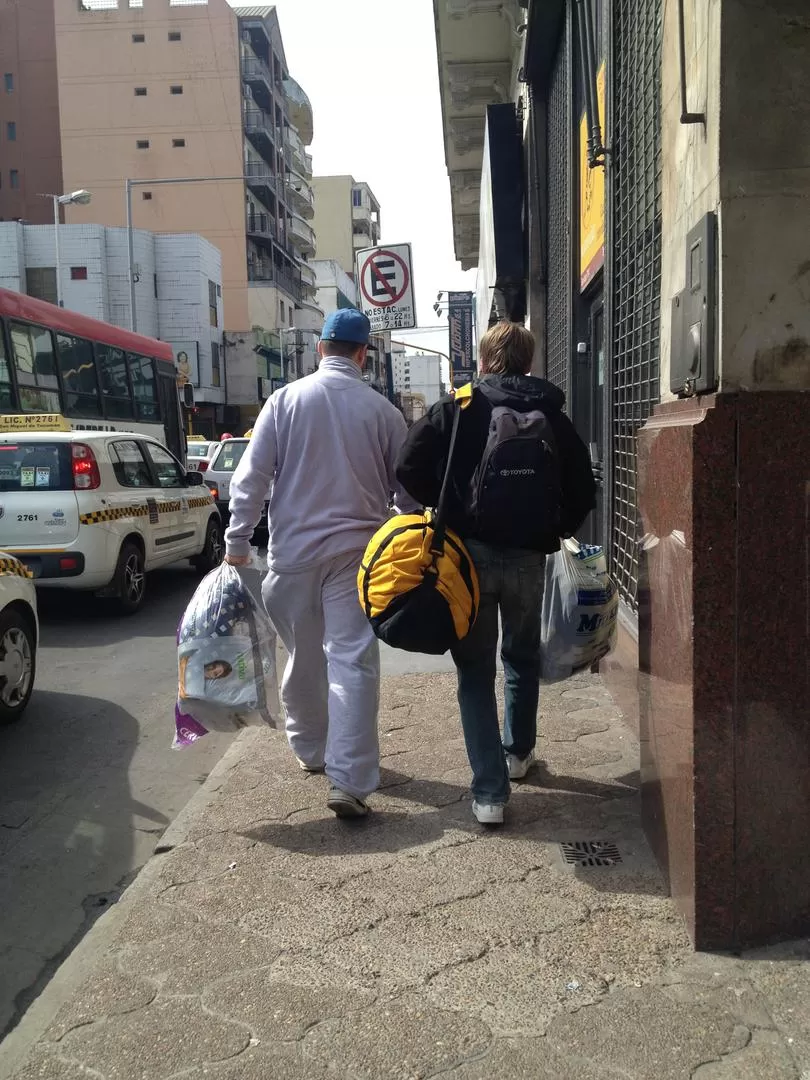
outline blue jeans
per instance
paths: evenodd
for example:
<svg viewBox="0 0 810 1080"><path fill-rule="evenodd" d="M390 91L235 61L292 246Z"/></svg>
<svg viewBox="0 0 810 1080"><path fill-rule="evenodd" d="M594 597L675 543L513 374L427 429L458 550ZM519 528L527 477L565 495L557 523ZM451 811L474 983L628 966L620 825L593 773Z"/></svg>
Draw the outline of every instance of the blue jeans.
<svg viewBox="0 0 810 1080"><path fill-rule="evenodd" d="M545 555L535 552L494 548L476 541L467 541L466 545L478 572L481 596L478 618L471 632L452 651L458 674L458 698L466 747L473 775L472 790L475 799L482 803L502 804L508 801L510 788L505 752L524 758L535 748L540 676L541 613L545 576ZM500 613L503 634L501 650L505 679L504 733L501 741L495 691L496 661Z"/></svg>

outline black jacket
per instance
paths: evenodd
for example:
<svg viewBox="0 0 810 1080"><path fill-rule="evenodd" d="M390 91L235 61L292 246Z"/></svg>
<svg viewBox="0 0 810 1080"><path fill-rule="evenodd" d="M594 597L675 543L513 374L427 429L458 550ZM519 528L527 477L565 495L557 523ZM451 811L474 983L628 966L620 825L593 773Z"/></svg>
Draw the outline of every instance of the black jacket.
<svg viewBox="0 0 810 1080"><path fill-rule="evenodd" d="M483 455L487 440L492 409L502 404L520 412L539 410L545 414L556 438L562 480L562 536L574 535L595 505L595 483L588 452L569 419L561 410L565 402L565 394L550 382L535 377L488 375L478 383L470 404L461 414L448 507L448 524L463 538L475 538L475 529L463 511L465 497L476 468ZM397 479L410 495L425 506L436 507L447 460L455 403L449 395L431 407L426 416L411 428L396 467ZM550 537L544 547L548 553L559 549L559 537Z"/></svg>

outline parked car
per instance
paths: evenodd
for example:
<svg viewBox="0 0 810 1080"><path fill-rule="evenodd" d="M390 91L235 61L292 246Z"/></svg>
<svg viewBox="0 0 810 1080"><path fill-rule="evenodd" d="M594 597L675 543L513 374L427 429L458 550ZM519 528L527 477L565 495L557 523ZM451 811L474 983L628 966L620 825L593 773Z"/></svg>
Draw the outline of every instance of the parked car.
<svg viewBox="0 0 810 1080"><path fill-rule="evenodd" d="M210 463L220 444L215 441L211 441L189 437L187 444L187 467L189 471L205 472L208 468Z"/></svg>
<svg viewBox="0 0 810 1080"><path fill-rule="evenodd" d="M12 722L20 717L28 704L33 690L36 667L36 655L39 633L35 587L30 573L22 563L8 553L0 551L0 725Z"/></svg>
<svg viewBox="0 0 810 1080"><path fill-rule="evenodd" d="M219 565L223 555L222 524L211 494L198 471L187 471L158 440L136 433L44 430L34 432L0 433L0 532L5 547L30 570L38 585L91 591L116 598L124 613L136 612L144 601L147 571L185 558L204 574Z"/></svg>

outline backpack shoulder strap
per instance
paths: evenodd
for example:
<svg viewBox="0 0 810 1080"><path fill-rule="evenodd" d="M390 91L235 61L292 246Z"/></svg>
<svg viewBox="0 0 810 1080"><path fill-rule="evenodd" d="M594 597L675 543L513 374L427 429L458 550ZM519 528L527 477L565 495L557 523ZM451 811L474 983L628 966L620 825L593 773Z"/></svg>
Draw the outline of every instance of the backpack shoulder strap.
<svg viewBox="0 0 810 1080"><path fill-rule="evenodd" d="M473 384L469 383L459 389L454 396L454 413L446 466L433 525L433 535L430 550L432 554L439 554L443 553L447 519L447 506L452 468L462 410L469 406L472 399Z"/></svg>

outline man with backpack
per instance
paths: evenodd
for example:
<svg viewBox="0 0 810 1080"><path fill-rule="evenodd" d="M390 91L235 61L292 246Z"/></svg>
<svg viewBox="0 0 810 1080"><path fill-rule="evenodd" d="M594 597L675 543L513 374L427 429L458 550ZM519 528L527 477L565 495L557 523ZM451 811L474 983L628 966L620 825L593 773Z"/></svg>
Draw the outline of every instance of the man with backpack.
<svg viewBox="0 0 810 1080"><path fill-rule="evenodd" d="M540 678L541 613L547 555L560 549L560 538L574 535L595 505L595 485L588 451L564 412L565 394L550 382L530 375L535 345L533 334L520 324L501 322L489 330L479 343L482 377L460 419L451 472L447 525L462 538L478 571L481 597L478 618L470 633L452 650L458 673L458 697L465 740L472 773L473 813L481 824L501 825L512 781L523 779L533 763ZM452 397L445 397L412 428L397 463L397 478L403 488L424 506L436 506L448 456L455 405ZM499 612L503 631L501 654L505 676L504 732L501 740L495 691Z"/></svg>

